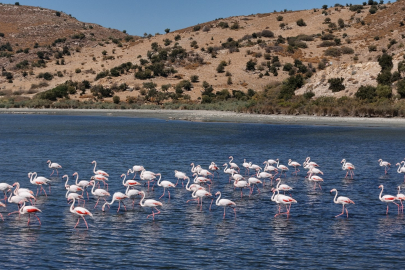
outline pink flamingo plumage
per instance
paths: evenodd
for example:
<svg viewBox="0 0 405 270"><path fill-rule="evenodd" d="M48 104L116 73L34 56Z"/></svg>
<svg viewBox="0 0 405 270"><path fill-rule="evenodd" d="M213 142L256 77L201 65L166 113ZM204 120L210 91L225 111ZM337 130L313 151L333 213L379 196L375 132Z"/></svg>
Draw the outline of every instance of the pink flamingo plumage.
<svg viewBox="0 0 405 270"><path fill-rule="evenodd" d="M134 173L134 175L133 179L135 179L137 173L143 171L144 169L144 167L140 165L134 165L133 168L128 170L127 175L129 175L129 173Z"/></svg>
<svg viewBox="0 0 405 270"><path fill-rule="evenodd" d="M237 164L232 162L234 158L232 157L234 156L230 156L229 158L230 160L229 162L230 168L238 170L239 173L240 171L240 169Z"/></svg>
<svg viewBox="0 0 405 270"><path fill-rule="evenodd" d="M402 187L398 186L398 193L396 197L396 200L400 201L401 205L401 209L403 213L403 201L405 201L405 195L401 193L400 192L401 188Z"/></svg>
<svg viewBox="0 0 405 270"><path fill-rule="evenodd" d="M387 174L389 169L390 169L391 164L389 162L385 161L384 161L381 159L378 160L380 166L385 168L385 174Z"/></svg>
<svg viewBox="0 0 405 270"><path fill-rule="evenodd" d="M47 179L43 177L39 179L37 178L33 179L34 174L31 172L29 173L28 174L28 178L30 179L30 183L35 185L39 186L38 188L37 186L37 191L36 196L38 196L39 189L40 186L41 191L43 191L47 198L47 196L46 192L42 185L49 185L50 180Z"/></svg>
<svg viewBox="0 0 405 270"><path fill-rule="evenodd" d="M183 181L187 179L188 178L186 174L186 173L179 171L175 170L175 177L177 178L176 187L178 184L179 179L182 179L182 186L184 186Z"/></svg>
<svg viewBox="0 0 405 270"><path fill-rule="evenodd" d="M310 161L310 157L307 157L304 163L303 164L304 167L308 165L311 166L315 167L319 167L319 165L317 163Z"/></svg>
<svg viewBox="0 0 405 270"><path fill-rule="evenodd" d="M90 179L94 181L98 181L97 184L99 188L100 186L99 182L102 181L104 183L104 187L106 186L108 192L108 184L105 182L109 180L108 179L106 176L99 174L95 174L97 175L92 176Z"/></svg>
<svg viewBox="0 0 405 270"><path fill-rule="evenodd" d="M342 204L343 208L342 209L342 213L338 215L334 216L337 217L344 214L345 209L346 211L347 217L348 219L348 211L345 205L350 204L355 204L354 202L347 197L341 196L337 197L338 193L339 192L335 189L333 189L329 192L336 192L334 199L334 203L337 204Z"/></svg>
<svg viewBox="0 0 405 270"><path fill-rule="evenodd" d="M272 200L276 202L279 206L279 213L276 214L275 217L279 216L277 215L285 214L288 216L290 213L291 204L293 203L297 203L297 201L291 197L285 195L279 194L279 190L277 190L273 188L272 191L273 193ZM280 204L285 205L286 207L286 212L281 212L281 208ZM275 192L277 192L277 195L275 195Z"/></svg>
<svg viewBox="0 0 405 270"><path fill-rule="evenodd" d="M236 188L240 188L241 192L241 198L243 198L243 189L247 187L249 187L249 183L248 182L243 180L235 179L234 183L234 187Z"/></svg>
<svg viewBox="0 0 405 270"><path fill-rule="evenodd" d="M120 209L120 205L122 200L127 199L128 197L127 195L120 192L116 192L113 194L113 198L111 202L105 202L103 206L102 207L102 211L105 211L105 205L112 205L116 199L119 203L119 206L117 212L118 213ZM122 202L125 210L126 212L126 207L124 203L125 202Z"/></svg>
<svg viewBox="0 0 405 270"><path fill-rule="evenodd" d="M282 175L283 171L286 177L286 171L287 171L289 170L287 166L283 165L280 165L279 163L279 159L277 159L277 168L280 172L280 175Z"/></svg>
<svg viewBox="0 0 405 270"><path fill-rule="evenodd" d="M134 209L135 201L135 197L139 195L141 195L139 190L135 189L130 189L130 186L128 186L125 193L128 197L130 199L134 202L132 204L133 206Z"/></svg>
<svg viewBox="0 0 405 270"><path fill-rule="evenodd" d="M70 208L70 212L74 213L75 214L80 216L74 228L76 228L79 223L80 219L80 217L82 217L86 225L86 226L88 230L88 225L84 217L85 216L93 216L91 212L85 208L81 207L74 207L75 202L75 198L73 198L73 202Z"/></svg>
<svg viewBox="0 0 405 270"><path fill-rule="evenodd" d="M319 182L323 182L324 180L320 177L316 175L314 175L311 173L308 178L309 181L313 181L315 182L314 187L315 190L316 188L316 187L317 182L319 186L321 190L322 190L322 189Z"/></svg>
<svg viewBox="0 0 405 270"><path fill-rule="evenodd" d="M235 215L235 219L236 217L236 210L235 208L236 204L232 201L228 199L221 199L221 192L219 191L214 195L219 195L219 196L216 201L216 205L224 207L224 210L223 219L225 219L226 207L228 206L233 208Z"/></svg>
<svg viewBox="0 0 405 270"><path fill-rule="evenodd" d="M69 179L68 176L69 175L65 175L61 178L66 178L65 187L69 192L74 192L76 193L80 191L84 191L82 190L84 189L76 185L69 185L67 184Z"/></svg>
<svg viewBox="0 0 405 270"><path fill-rule="evenodd" d="M97 162L96 161L92 161L92 164L95 164L94 167L93 171L95 175L102 175L108 177L109 177L109 174L102 170L98 170L96 171Z"/></svg>
<svg viewBox="0 0 405 270"><path fill-rule="evenodd" d="M288 166L291 166L295 168L294 174L295 172L296 176L300 171L298 167L302 165L298 163L299 162L293 161L290 159L288 161Z"/></svg>
<svg viewBox="0 0 405 270"><path fill-rule="evenodd" d="M37 172L33 172L32 175L32 176L36 175L35 176L33 180L34 181L38 181L47 183L49 186L49 193L51 193L51 180L41 176L37 176Z"/></svg>
<svg viewBox="0 0 405 270"><path fill-rule="evenodd" d="M193 193L192 192L192 196L194 199L198 198L197 201L198 203L200 198L201 200L201 211L202 209L202 202L204 197L211 197L212 195L211 193L205 190L199 189L195 189ZM188 201L186 202L188 203L190 201L192 201L190 200ZM212 205L212 202L211 203Z"/></svg>
<svg viewBox="0 0 405 270"><path fill-rule="evenodd" d="M216 172L219 177L219 171L218 173L219 167L214 163L216 162L211 162L211 164L209 166L209 170L213 171L213 176L215 172Z"/></svg>
<svg viewBox="0 0 405 270"><path fill-rule="evenodd" d="M257 185L259 184L263 184L262 181L254 177L249 177L248 180L249 185L251 192L250 190L250 194L251 196L254 190L254 186L256 186L258 193L260 193L260 191Z"/></svg>
<svg viewBox="0 0 405 270"><path fill-rule="evenodd" d="M38 219L40 226L41 224L40 219L38 217L35 213L42 212L41 210L34 206L25 206L25 202L24 200L23 206L20 208L19 213L22 214L28 214L28 221L27 225L29 226L30 220L30 215L32 214Z"/></svg>
<svg viewBox="0 0 405 270"><path fill-rule="evenodd" d="M385 186L381 185L378 187L382 189L381 190L379 197L380 201L387 203L387 209L386 214L388 214L389 207L388 204L391 203L392 203L396 204L398 207L399 210L399 205L396 203L395 203L396 197L397 196L387 195L382 196L383 191L384 187Z"/></svg>
<svg viewBox="0 0 405 270"><path fill-rule="evenodd" d="M164 180L165 181L161 181L161 174L157 174L159 175L159 179L158 180L157 185L160 186L164 187L164 192L160 198L158 199L160 199L164 196L166 188L168 189L169 199L170 201L170 193L169 188L172 187L177 187L172 182Z"/></svg>
<svg viewBox="0 0 405 270"><path fill-rule="evenodd" d="M354 170L355 168L353 164L346 162L346 160L344 159L340 162L343 163L342 168L342 169L347 171L345 178L347 178L348 174L350 173L351 178L353 179L354 174Z"/></svg>
<svg viewBox="0 0 405 270"><path fill-rule="evenodd" d="M157 208L158 206L162 206L162 203L158 201L151 199L145 200L144 202L145 197L145 193L142 191L140 191L140 194L143 196L140 202L140 205L143 207L148 207L152 208L152 213L146 217L149 218L149 216L153 216L153 220L154 220L154 216L161 213ZM153 209L154 207L157 212L155 212L153 210Z"/></svg>
<svg viewBox="0 0 405 270"><path fill-rule="evenodd" d="M76 172L71 176L76 176L76 180L75 181L76 186L81 187L82 189L82 195L84 194L84 190L86 190L86 193L89 201L89 197L88 193L87 188L88 187L92 185L90 181L84 180L80 180L82 181L78 182L78 178L79 178L78 172Z"/></svg>
<svg viewBox="0 0 405 270"><path fill-rule="evenodd" d="M126 180L126 174L122 174L121 177L122 178L123 178L122 182L123 186L128 187L128 186L130 187L134 187L140 185L141 185L138 181L132 180Z"/></svg>
<svg viewBox="0 0 405 270"><path fill-rule="evenodd" d="M51 160L48 160L47 163L48 163L48 167L52 169L53 170L50 176L52 176L53 175L55 170L57 171L57 176L58 174L58 169L62 168L62 166L57 163L52 163Z"/></svg>
<svg viewBox="0 0 405 270"><path fill-rule="evenodd" d="M94 190L95 187L94 180L92 180L93 186L91 192L94 196L98 198L95 206L94 207L95 209L98 204L101 197L102 198L103 198L105 202L107 202L105 198L110 196L110 193L103 189L98 189Z"/></svg>
<svg viewBox="0 0 405 270"><path fill-rule="evenodd" d="M276 181L278 181L278 183L275 190L278 191L284 191L284 195L285 193L285 191L289 191L293 190L293 188L285 184L281 184L281 178L277 178Z"/></svg>
<svg viewBox="0 0 405 270"><path fill-rule="evenodd" d="M405 181L405 162L403 161L400 162L402 163L397 163L396 166L398 166L397 172L399 173L403 173L404 175L404 183ZM402 168L401 165L401 164L403 164Z"/></svg>
<svg viewBox="0 0 405 270"><path fill-rule="evenodd" d="M0 192L1 190L4 194L4 199L1 199L6 201L7 199L7 192L11 191L12 187L13 186L6 183L0 183Z"/></svg>

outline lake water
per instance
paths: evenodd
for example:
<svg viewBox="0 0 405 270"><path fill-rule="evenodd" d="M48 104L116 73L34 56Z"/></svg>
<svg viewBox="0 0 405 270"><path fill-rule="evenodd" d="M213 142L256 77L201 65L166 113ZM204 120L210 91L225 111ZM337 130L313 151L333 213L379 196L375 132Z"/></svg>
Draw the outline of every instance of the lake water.
<svg viewBox="0 0 405 270"><path fill-rule="evenodd" d="M405 129L398 129L218 123L202 123L119 117L86 116L10 115L1 114L0 119L0 182L20 182L22 186L36 190L29 182L27 172L34 171L43 176L49 176L51 171L45 162L49 159L62 165L59 177L52 176L52 192L48 198L40 196L36 205L43 211L39 216L43 226L37 226L37 220L33 217L31 226L27 227L27 217L6 214L17 209L16 205L10 204L0 210L5 217L4 223L0 221L2 268L26 268L30 269L59 268L81 269L118 268L188 269L193 268L217 269L222 268L244 269L249 268L278 269L304 268L337 269L348 268L352 269L400 267L404 263L405 223L404 214L398 215L396 205L390 205L389 215L385 215L386 205L378 200L380 183L385 185L384 194L396 194L398 185L404 186L403 175L397 174L395 165L386 176L376 160L381 158L395 164L405 158ZM89 179L92 175L92 161L96 160L99 168L110 173L109 185L111 194L116 191L126 192L119 177L135 164L142 165L148 170L162 173L164 180L175 182L174 170L185 171L190 177L190 162L200 164L206 169L212 160L219 165L229 161L230 154L241 167L244 159L260 165L269 158L278 158L286 166L289 158L302 163L308 155L324 171L322 190L313 190L313 184L304 179L304 169L295 177L289 172L283 182L295 188L290 195L299 202L291 207L291 215L274 217L278 208L270 199L272 194L269 186L249 198L247 189L241 199L239 190L234 190L223 172L214 178L213 193L219 190L224 198L232 199L236 203L237 218L229 208L226 219L222 218L223 208L213 205L212 212L208 209L210 200L205 199L202 212L194 202L185 203L192 196L180 185L171 191L172 199L163 196L161 212L153 221L145 217L152 212L136 204L134 210L117 212L118 203L103 213L100 207L93 209L95 202L92 196L86 206L95 216L87 219L90 227L87 231L83 221L73 230L78 218L71 213L65 199L65 190L61 175L66 174L73 180L72 174L77 171L81 179ZM341 212L341 205L333 204L333 196L328 192L335 187L340 195L350 197L356 204L349 207L349 217L333 217ZM344 158L356 166L354 180L346 180L340 162ZM158 187L146 193L146 198L159 199L164 188Z"/></svg>

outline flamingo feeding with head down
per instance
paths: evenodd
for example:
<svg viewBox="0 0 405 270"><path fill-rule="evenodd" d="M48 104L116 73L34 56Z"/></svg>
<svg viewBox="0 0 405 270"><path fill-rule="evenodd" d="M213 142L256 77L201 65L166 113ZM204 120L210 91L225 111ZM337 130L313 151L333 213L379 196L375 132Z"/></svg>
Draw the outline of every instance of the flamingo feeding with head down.
<svg viewBox="0 0 405 270"><path fill-rule="evenodd" d="M131 169L128 170L127 175L129 175L129 173L134 173L134 175L133 179L135 179L137 173L143 171L144 169L144 167L139 165L134 165L131 171Z"/></svg>
<svg viewBox="0 0 405 270"><path fill-rule="evenodd" d="M342 204L343 208L342 209L342 213L338 215L334 216L337 217L344 214L344 213L346 209L347 219L348 217L348 211L346 207L344 207L348 204L355 204L354 202L347 197L340 196L338 197L337 198L338 192L336 189L333 189L329 192L336 192L334 199L334 203L337 204Z"/></svg>
<svg viewBox="0 0 405 270"><path fill-rule="evenodd" d="M105 205L112 205L116 199L119 203L119 206L117 212L118 213L120 209L120 205L121 201L128 198L128 196L127 195L120 192L116 192L113 194L113 198L111 202L105 202L103 206L102 207L102 211L105 211ZM126 207L123 201L123 205L126 212Z"/></svg>
<svg viewBox="0 0 405 270"><path fill-rule="evenodd" d="M389 207L388 204L391 203L392 203L396 204L398 207L398 212L399 210L399 205L396 203L395 203L396 197L397 196L387 195L382 196L383 191L384 187L385 186L381 185L378 187L382 189L381 190L379 197L380 201L387 203L387 209L386 214L388 214Z"/></svg>
<svg viewBox="0 0 405 270"><path fill-rule="evenodd" d="M353 164L346 162L346 160L344 159L340 162L343 163L342 168L342 169L347 171L345 178L347 178L348 174L350 173L351 178L353 179L354 174L354 170L355 168Z"/></svg>
<svg viewBox="0 0 405 270"><path fill-rule="evenodd" d="M50 176L52 176L53 175L55 170L57 171L57 176L58 174L58 169L62 168L62 166L57 163L52 163L51 160L48 160L47 163L48 163L48 167L52 169L53 170Z"/></svg>
<svg viewBox="0 0 405 270"><path fill-rule="evenodd" d="M34 206L25 206L25 202L24 200L23 206L20 208L19 213L22 214L28 214L28 221L27 225L29 226L30 220L30 215L32 214L38 219L40 226L41 224L40 219L38 217L35 213L42 212L41 210Z"/></svg>
<svg viewBox="0 0 405 270"><path fill-rule="evenodd" d="M104 176L109 177L109 174L102 170L98 170L96 171L97 162L96 161L92 161L91 164L95 164L94 167L93 171L95 175L102 175Z"/></svg>
<svg viewBox="0 0 405 270"><path fill-rule="evenodd" d="M232 201L228 199L221 199L221 192L219 191L214 195L219 195L219 196L216 201L216 205L224 207L224 210L223 219L225 219L226 207L228 206L233 208L235 215L235 219L236 217L236 210L235 208L236 204Z"/></svg>
<svg viewBox="0 0 405 270"><path fill-rule="evenodd" d="M389 162L385 161L384 161L381 159L378 160L380 166L385 168L385 174L387 174L389 169L390 169L391 164Z"/></svg>
<svg viewBox="0 0 405 270"><path fill-rule="evenodd" d="M145 200L144 202L145 197L145 193L142 191L140 191L140 194L143 196L140 202L140 205L143 207L148 207L152 208L152 213L146 217L149 218L149 216L153 216L153 220L154 220L154 216L161 213L157 208L158 206L162 206L162 203L158 201L151 199ZM153 209L154 207L157 212L155 212L153 210Z"/></svg>
<svg viewBox="0 0 405 270"><path fill-rule="evenodd" d="M82 217L86 225L86 226L88 230L88 225L84 217L86 215L93 217L91 216L93 216L90 211L82 207L74 207L75 202L75 198L73 198L73 202L70 208L70 212L74 213L75 214L80 216L74 228L76 228L80 220L80 217Z"/></svg>

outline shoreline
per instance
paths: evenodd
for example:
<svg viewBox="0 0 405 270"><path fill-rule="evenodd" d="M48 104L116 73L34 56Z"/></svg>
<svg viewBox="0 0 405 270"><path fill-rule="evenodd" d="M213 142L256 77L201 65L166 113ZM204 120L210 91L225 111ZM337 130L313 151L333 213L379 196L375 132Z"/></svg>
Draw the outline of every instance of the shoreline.
<svg viewBox="0 0 405 270"><path fill-rule="evenodd" d="M100 116L123 117L152 118L167 120L174 120L200 122L217 122L240 123L280 124L289 125L312 125L335 126L360 127L384 127L401 128L405 127L405 118L370 118L348 117L336 117L320 116L298 115L294 116L290 115L272 115L252 114L240 113L225 111L197 110L150 110L144 109L122 110L100 109L38 109L14 108L4 109L0 109L0 114L44 114L49 115Z"/></svg>

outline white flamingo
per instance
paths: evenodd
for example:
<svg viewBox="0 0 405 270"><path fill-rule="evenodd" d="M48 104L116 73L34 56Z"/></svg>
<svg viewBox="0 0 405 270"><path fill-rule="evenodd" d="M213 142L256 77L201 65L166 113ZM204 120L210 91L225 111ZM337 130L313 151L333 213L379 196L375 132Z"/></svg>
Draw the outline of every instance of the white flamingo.
<svg viewBox="0 0 405 270"><path fill-rule="evenodd" d="M62 166L57 163L52 163L51 160L48 160L47 163L48 163L48 167L52 169L53 170L50 176L52 176L53 175L55 170L57 171L57 176L58 174L58 169L62 168Z"/></svg>
<svg viewBox="0 0 405 270"><path fill-rule="evenodd" d="M123 178L122 182L123 186L128 187L134 187L138 185L142 185L140 183L134 180L126 180L126 174L122 174L121 177L122 178Z"/></svg>
<svg viewBox="0 0 405 270"><path fill-rule="evenodd" d="M141 195L139 190L135 189L130 189L129 190L130 186L128 186L125 193L128 197L130 199L133 201L132 206L133 204L133 208L134 210L135 201L135 197Z"/></svg>
<svg viewBox="0 0 405 270"><path fill-rule="evenodd" d="M342 213L338 215L334 216L337 217L344 214L345 209L346 211L347 217L348 219L348 211L345 205L350 204L355 204L354 202L347 197L340 196L338 197L337 198L338 192L336 189L333 189L329 192L336 192L334 199L334 203L337 204L342 204L343 208L342 209Z"/></svg>
<svg viewBox="0 0 405 270"><path fill-rule="evenodd" d="M159 175L159 178L157 182L157 185L160 186L164 187L164 192L160 198L158 199L160 199L164 196L166 188L168 189L169 199L170 201L170 193L169 188L172 187L176 187L172 182L164 180L165 181L161 181L161 174L157 174Z"/></svg>
<svg viewBox="0 0 405 270"><path fill-rule="evenodd" d="M405 181L405 163L404 161L400 161L402 162L400 163L397 163L396 166L398 166L397 172L399 173L403 173L404 175L404 183ZM402 168L401 166L401 163L403 164Z"/></svg>
<svg viewBox="0 0 405 270"><path fill-rule="evenodd" d="M299 167L302 165L298 163L299 162L293 161L290 159L288 161L288 166L291 166L295 168L294 174L295 172L296 176L300 171L298 167Z"/></svg>
<svg viewBox="0 0 405 270"><path fill-rule="evenodd" d="M378 187L382 189L381 190L379 197L380 201L387 203L387 209L386 214L388 214L389 207L388 204L391 203L397 204L396 205L398 206L398 210L399 212L399 208L400 206L396 203L395 203L396 197L397 196L387 195L382 196L383 191L384 187L385 186L381 185Z"/></svg>
<svg viewBox="0 0 405 270"><path fill-rule="evenodd" d="M84 190L86 190L86 193L89 201L89 196L88 194L87 187L91 186L91 182L86 180L82 180L79 182L78 183L79 176L78 172L76 172L71 176L76 176L76 178L75 182L76 186L77 186L81 187L83 191L82 190L82 195L84 194Z"/></svg>
<svg viewBox="0 0 405 270"><path fill-rule="evenodd" d="M320 187L320 182L321 182L325 181L320 177L316 175L314 175L311 173L308 178L309 181L313 181L314 183L314 191L316 188L317 182L319 186L322 191L321 185Z"/></svg>
<svg viewBox="0 0 405 270"><path fill-rule="evenodd" d="M234 185L235 188L240 188L241 192L241 198L243 198L243 189L247 187L249 187L249 183L247 181L241 180L235 180Z"/></svg>
<svg viewBox="0 0 405 270"><path fill-rule="evenodd" d="M127 175L129 175L129 173L134 173L134 175L133 179L135 179L137 173L138 173L144 170L144 167L139 165L134 165L133 168L128 170Z"/></svg>
<svg viewBox="0 0 405 270"><path fill-rule="evenodd" d="M98 189L94 190L95 186L94 180L92 180L93 186L91 192L96 198L97 196L97 201L95 206L94 207L95 209L98 204L101 197L102 198L103 198L105 202L107 202L105 198L110 196L110 193L103 189Z"/></svg>
<svg viewBox="0 0 405 270"><path fill-rule="evenodd" d="M102 170L98 170L96 171L97 162L96 161L92 161L92 164L95 164L94 167L93 171L95 175L102 175L108 177L109 177L109 174Z"/></svg>
<svg viewBox="0 0 405 270"><path fill-rule="evenodd" d="M105 205L112 205L116 199L119 203L119 206L117 212L118 213L120 209L120 205L122 200L127 199L128 197L127 195L120 192L116 192L113 194L113 198L111 202L105 202L103 206L102 207L102 211L105 211ZM125 202L122 202L125 210L126 212L126 207L124 203Z"/></svg>
<svg viewBox="0 0 405 270"><path fill-rule="evenodd" d="M398 193L396 197L396 200L400 201L401 205L402 213L403 211L403 207L404 209L403 205L403 201L405 201L405 195L401 193L400 192L401 188L402 187L398 186Z"/></svg>
<svg viewBox="0 0 405 270"><path fill-rule="evenodd" d="M236 210L235 208L236 204L232 201L228 199L221 199L221 192L219 191L214 195L219 195L219 196L216 201L216 205L224 207L224 212L223 217L225 220L226 207L229 206L233 208L235 215L235 219L236 217Z"/></svg>
<svg viewBox="0 0 405 270"><path fill-rule="evenodd" d="M33 179L34 173L30 172L28 174L28 178L30 179L30 183L35 185L39 186L38 188L37 186L37 191L36 196L38 196L39 188L40 186L41 191L44 191L45 195L47 196L46 192L42 185L49 185L50 181L50 180L43 177L39 179L37 178Z"/></svg>
<svg viewBox="0 0 405 270"><path fill-rule="evenodd" d="M258 191L259 194L260 192L260 191L258 187L258 184L263 184L262 181L254 177L249 177L248 179L249 187L251 187L250 195L252 194L254 190L254 187L255 185Z"/></svg>
<svg viewBox="0 0 405 270"><path fill-rule="evenodd" d="M188 178L186 174L186 173L179 171L175 170L175 177L177 178L176 187L178 184L179 179L182 179L182 186L184 186L183 181L187 179Z"/></svg>
<svg viewBox="0 0 405 270"><path fill-rule="evenodd" d="M380 166L383 167L385 167L385 174L387 174L389 169L390 169L391 164L389 162L385 161L384 161L381 159L378 160Z"/></svg>
<svg viewBox="0 0 405 270"><path fill-rule="evenodd" d="M237 164L232 162L234 158L232 157L234 156L230 156L229 158L230 160L229 162L230 168L238 170L239 173L240 171L240 169Z"/></svg>
<svg viewBox="0 0 405 270"><path fill-rule="evenodd" d="M88 225L84 217L86 215L91 217L93 216L90 211L85 208L81 207L74 207L75 202L75 198L73 198L73 202L70 208L70 212L74 213L75 214L80 216L74 228L76 228L80 220L80 217L82 217L86 225L86 226L88 230Z"/></svg>
<svg viewBox="0 0 405 270"><path fill-rule="evenodd" d="M146 217L149 218L149 216L153 216L153 220L154 220L154 216L161 213L157 208L158 206L162 206L162 203L158 201L151 199L145 200L144 202L145 197L145 193L142 191L139 193L143 196L140 202L140 205L143 207L148 207L152 208L152 213ZM155 212L153 210L153 209L154 207L157 212Z"/></svg>
<svg viewBox="0 0 405 270"><path fill-rule="evenodd" d="M342 169L347 171L345 178L347 177L350 172L350 174L351 178L353 179L354 174L354 170L355 168L353 164L348 162L347 163L345 159L344 158L341 162L342 164L343 162Z"/></svg>
<svg viewBox="0 0 405 270"><path fill-rule="evenodd" d="M286 177L286 171L287 171L289 170L287 166L283 165L280 165L279 163L279 159L277 159L277 168L280 172L280 177L283 173L283 171Z"/></svg>

